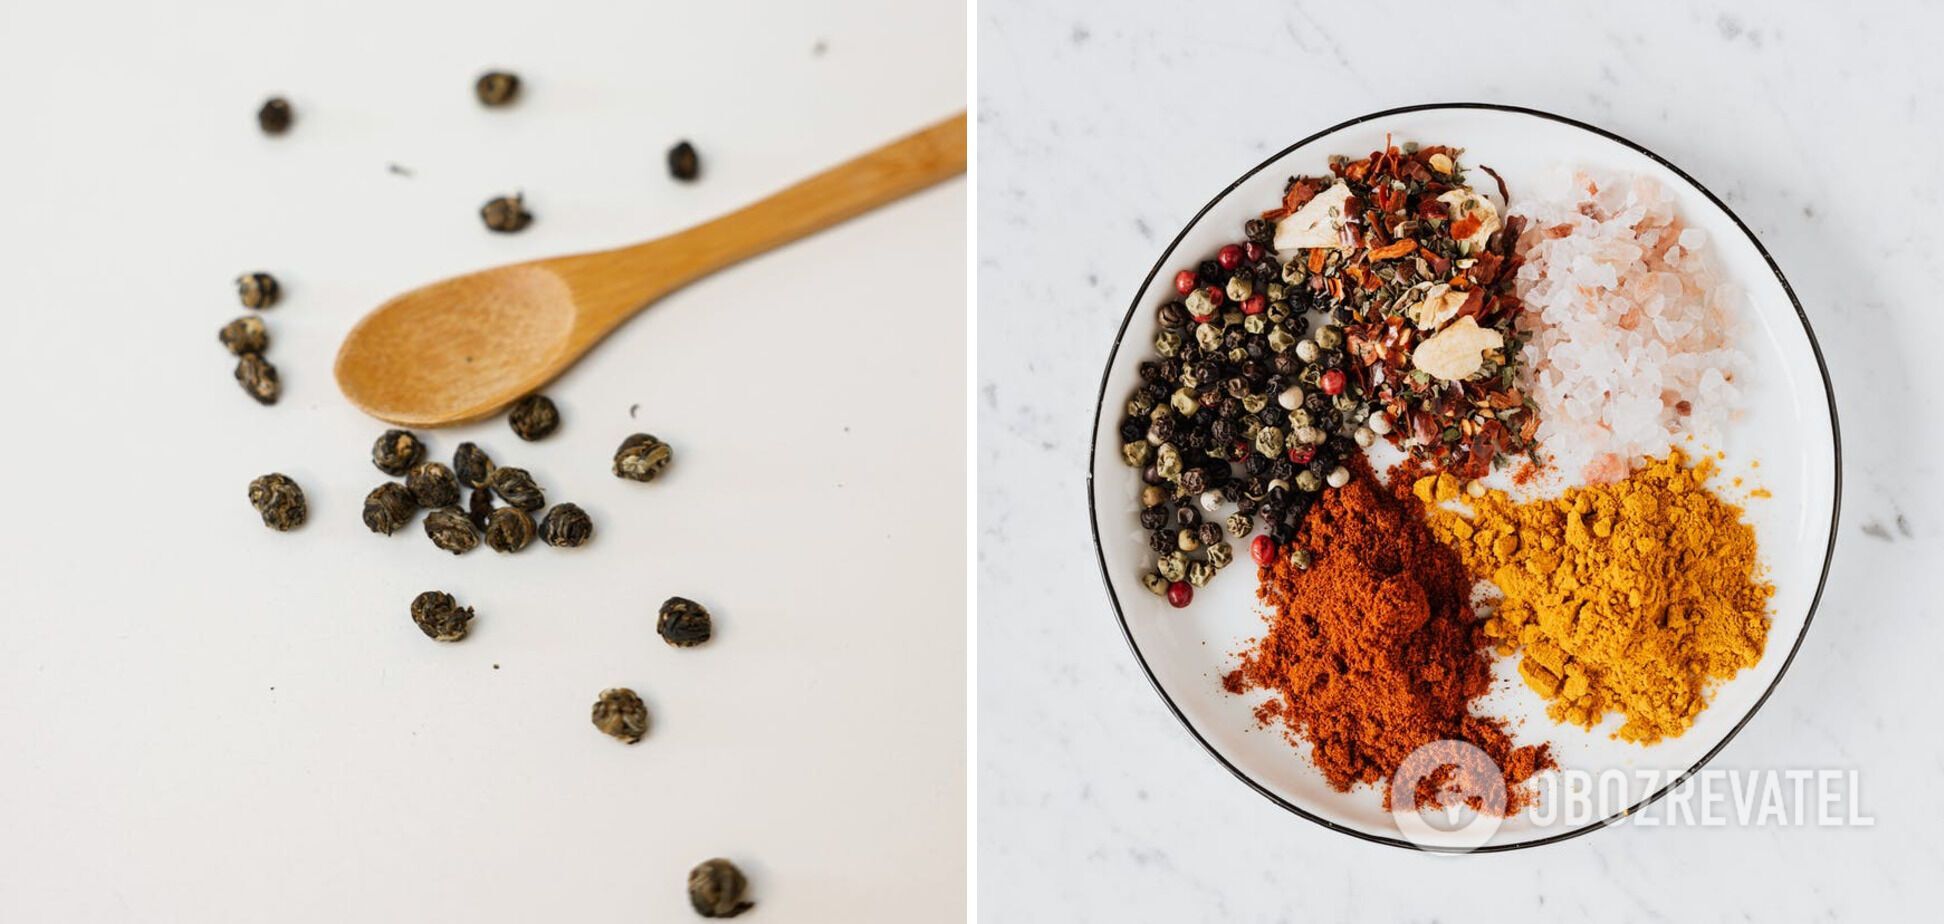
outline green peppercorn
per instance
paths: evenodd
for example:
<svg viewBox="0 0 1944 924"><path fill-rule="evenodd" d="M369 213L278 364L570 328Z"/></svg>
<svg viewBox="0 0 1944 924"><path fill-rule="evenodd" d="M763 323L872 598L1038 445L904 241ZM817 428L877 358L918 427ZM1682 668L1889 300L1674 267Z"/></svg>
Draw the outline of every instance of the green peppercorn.
<svg viewBox="0 0 1944 924"><path fill-rule="evenodd" d="M1289 553L1289 562L1299 569L1306 570L1311 566L1312 560L1311 554L1307 549L1299 548L1292 548Z"/></svg>
<svg viewBox="0 0 1944 924"><path fill-rule="evenodd" d="M1178 551L1174 551L1162 555L1157 559L1156 569L1162 577L1171 582L1182 580L1186 572L1188 561L1186 555Z"/></svg>
<svg viewBox="0 0 1944 924"><path fill-rule="evenodd" d="M1149 459L1152 447L1146 440L1123 443L1122 452L1122 457L1125 464L1131 467L1142 467L1146 465Z"/></svg>
<svg viewBox="0 0 1944 924"><path fill-rule="evenodd" d="M1248 514L1238 512L1230 515L1225 522L1229 533L1236 538L1245 537L1252 529L1252 520Z"/></svg>
<svg viewBox="0 0 1944 924"><path fill-rule="evenodd" d="M1200 542L1198 536L1198 530L1193 528L1183 528L1178 531L1177 538L1177 547L1184 552L1194 552L1200 548Z"/></svg>
<svg viewBox="0 0 1944 924"><path fill-rule="evenodd" d="M260 515L265 526L280 532L288 531L303 525L307 518L307 504L301 488L290 478L280 473L271 473L251 481L248 493L250 502Z"/></svg>
<svg viewBox="0 0 1944 924"><path fill-rule="evenodd" d="M1142 575L1143 586L1152 593L1158 596L1165 596L1170 582L1155 572L1147 572Z"/></svg>
<svg viewBox="0 0 1944 924"><path fill-rule="evenodd" d="M1317 346L1324 350L1334 350L1343 345L1343 333L1342 329L1333 325L1327 325L1318 329L1314 335Z"/></svg>
<svg viewBox="0 0 1944 924"><path fill-rule="evenodd" d="M1206 553L1209 564L1217 570L1224 568L1233 561L1233 547L1225 541L1219 541L1208 545Z"/></svg>
<svg viewBox="0 0 1944 924"><path fill-rule="evenodd" d="M1306 492L1313 493L1320 490L1323 485L1322 479L1314 472L1305 469L1297 474L1294 483L1299 490Z"/></svg>
<svg viewBox="0 0 1944 924"><path fill-rule="evenodd" d="M1216 569L1206 561L1195 561L1188 564L1187 575L1187 580L1193 586L1198 588L1206 586L1213 577Z"/></svg>

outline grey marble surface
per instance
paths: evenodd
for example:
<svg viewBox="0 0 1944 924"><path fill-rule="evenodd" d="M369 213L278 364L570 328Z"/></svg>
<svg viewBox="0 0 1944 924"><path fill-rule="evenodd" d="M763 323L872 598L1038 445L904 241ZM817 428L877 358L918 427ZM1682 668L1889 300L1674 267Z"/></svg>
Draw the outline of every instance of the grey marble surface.
<svg viewBox="0 0 1944 924"><path fill-rule="evenodd" d="M1935 306L1944 236L1937 220L1943 66L1930 48L1944 11L1911 4L1578 5L1485 3L1425 23L1421 6L1274 2L1085 4L987 0L979 9L979 153L979 910L991 921L1480 920L1494 917L1712 920L1877 917L1917 906L1944 861L1944 809L1925 794L1944 764L1934 715L1933 654L1944 641L1944 606L1916 570L1939 560L1938 411L1928 385L1944 324ZM1150 688L1112 619L1089 539L1084 476L1100 369L1133 291L1165 243L1207 198L1271 152L1338 120L1392 106L1462 99L1539 107L1603 126L1664 155L1728 200L1784 268L1815 327L1837 390L1845 449L1841 534L1825 598L1801 653L1773 698L1714 763L1723 768L1855 768L1874 827L1613 828L1539 850L1455 859L1419 855L1349 839L1282 812L1233 779L1186 734Z"/></svg>

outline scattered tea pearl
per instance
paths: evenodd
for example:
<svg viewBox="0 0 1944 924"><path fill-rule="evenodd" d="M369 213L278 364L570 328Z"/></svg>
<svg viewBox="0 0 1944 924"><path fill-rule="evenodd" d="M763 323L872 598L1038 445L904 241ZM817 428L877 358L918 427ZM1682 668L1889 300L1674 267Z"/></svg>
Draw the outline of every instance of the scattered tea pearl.
<svg viewBox="0 0 1944 924"><path fill-rule="evenodd" d="M257 114L257 121L262 132L268 135L280 135L287 131L293 120L293 111L288 101L281 97L271 97L263 103Z"/></svg>
<svg viewBox="0 0 1944 924"><path fill-rule="evenodd" d="M481 207L480 214L482 221L489 230L501 233L511 233L520 231L530 224L533 216L525 210L521 193L509 197L505 196L494 198Z"/></svg>
<svg viewBox="0 0 1944 924"><path fill-rule="evenodd" d="M491 107L499 107L510 103L516 96L520 87L520 81L517 75L505 72L493 71L481 75L477 80L475 86L476 96L482 104Z"/></svg>
<svg viewBox="0 0 1944 924"><path fill-rule="evenodd" d="M686 182L695 180L699 174L699 158L695 149L689 141L682 141L669 150L667 157L668 167L672 176L677 179Z"/></svg>
<svg viewBox="0 0 1944 924"><path fill-rule="evenodd" d="M1350 481L1350 474L1346 467L1338 466L1328 474L1326 482L1330 488L1341 488Z"/></svg>

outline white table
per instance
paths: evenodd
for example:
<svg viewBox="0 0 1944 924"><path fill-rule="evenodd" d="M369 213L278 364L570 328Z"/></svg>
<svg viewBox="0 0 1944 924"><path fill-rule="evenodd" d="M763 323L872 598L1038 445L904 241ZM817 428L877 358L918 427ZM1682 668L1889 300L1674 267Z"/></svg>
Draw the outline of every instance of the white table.
<svg viewBox="0 0 1944 924"><path fill-rule="evenodd" d="M367 457L380 426L343 402L330 377L336 344L355 320L392 293L463 270L644 239L712 216L964 108L964 14L950 3L344 3L305 5L230 1L172 13L153 5L0 5L0 248L7 286L0 300L0 484L9 524L0 534L0 921L686 921L686 871L709 856L735 858L752 878L757 921L949 921L964 909L964 183L958 181L693 286L629 324L551 389L566 422L544 443L522 444L501 419L427 437L439 459L470 438L596 518L588 548L448 557L414 527L387 540L360 525L360 499L383 478ZM230 279L253 268L275 272L288 291L266 318L286 389L281 405L259 408L238 389L215 330L241 312ZM266 531L244 498L251 478L278 469L307 490L313 521L289 535ZM598 734L587 717L598 692L616 684L640 690L654 715L649 738L630 748ZM472 637L450 646L423 638L406 614L413 594L446 588L480 611ZM720 633L706 648L676 651L654 635L655 608L676 593L710 605ZM652 486L617 480L607 469L615 445L638 429L669 439L678 461ZM490 235L475 212L488 197L523 189L537 221L519 235ZM487 111L471 95L474 76L497 65L526 80L517 106ZM282 139L258 134L255 108L275 91L290 96L297 123ZM671 181L664 151L686 137L702 152L701 182Z"/></svg>
<svg viewBox="0 0 1944 924"><path fill-rule="evenodd" d="M1913 579L1939 559L1938 415L1930 386L1944 324L1935 308L1941 246L1931 152L1944 149L1944 122L1931 89L1944 74L1930 46L1944 14L1818 5L1626 5L1595 12L1581 5L1487 3L1441 14L1463 26L1446 42L1404 26L1404 5L1118 3L1107 10L988 0L980 14L980 478L979 902L988 921L1239 921L1564 919L1880 917L1919 904L1944 858L1943 809L1926 796L1944 756L1928 704L1944 627L1938 596ZM1841 537L1827 592L1803 650L1775 695L1712 766L1856 769L1873 828L1614 828L1537 850L1459 860L1414 854L1334 834L1277 808L1229 776L1177 723L1148 685L1112 618L1089 539L1084 480L1098 378L1117 324L1158 252L1209 197L1273 151L1349 116L1405 104L1469 99L1532 106L1595 123L1665 155L1725 198L1780 262L1815 326L1840 398L1845 470ZM1419 67L1402 63L1400 46L1416 41L1436 53Z"/></svg>

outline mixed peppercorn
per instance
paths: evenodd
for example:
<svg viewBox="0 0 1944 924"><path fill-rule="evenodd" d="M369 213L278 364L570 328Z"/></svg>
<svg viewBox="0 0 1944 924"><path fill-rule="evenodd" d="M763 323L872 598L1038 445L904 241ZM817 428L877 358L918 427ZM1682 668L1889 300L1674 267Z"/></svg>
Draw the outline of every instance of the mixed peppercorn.
<svg viewBox="0 0 1944 924"><path fill-rule="evenodd" d="M1282 205L1244 223L1244 238L1172 278L1175 298L1158 307L1154 354L1137 367L1141 383L1127 401L1119 427L1123 461L1142 472L1139 522L1157 559L1143 585L1179 608L1235 557L1229 541L1262 531L1250 544L1251 559L1263 565L1282 553L1302 566L1309 552L1288 545L1320 492L1349 482L1344 460L1384 436L1439 468L1475 473L1506 453L1528 450L1537 415L1516 388L1518 301L1511 290L1517 219L1502 224L1488 200L1464 186L1451 148L1388 148L1358 162L1333 158L1331 178L1290 178Z"/></svg>

